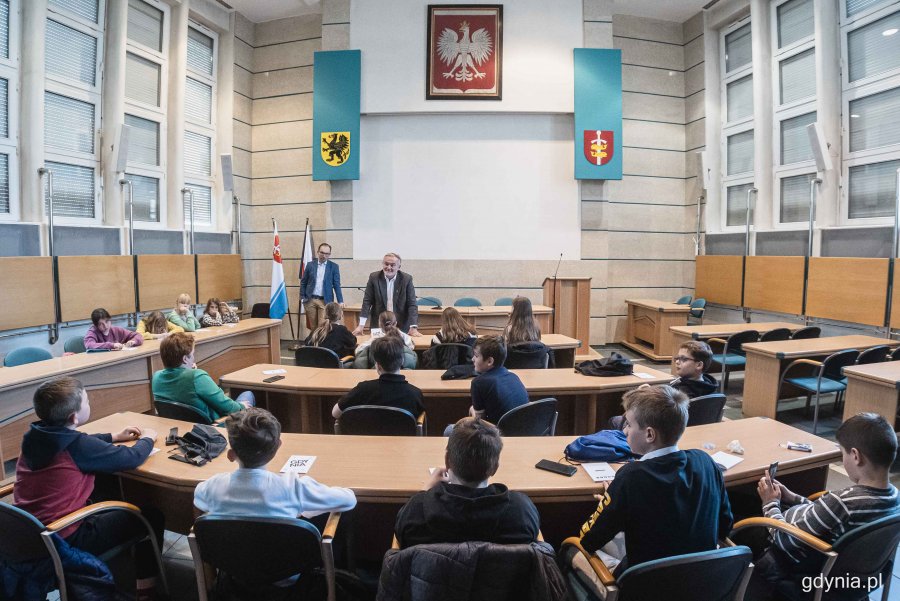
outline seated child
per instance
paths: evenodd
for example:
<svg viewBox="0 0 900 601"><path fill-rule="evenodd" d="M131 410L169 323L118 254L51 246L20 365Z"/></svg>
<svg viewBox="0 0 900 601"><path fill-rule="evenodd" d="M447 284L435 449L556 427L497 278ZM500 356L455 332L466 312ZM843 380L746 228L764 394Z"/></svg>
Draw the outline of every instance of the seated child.
<svg viewBox="0 0 900 601"><path fill-rule="evenodd" d="M470 409L470 415L483 418L494 424L508 411L529 402L528 393L517 375L507 370L503 365L506 359L506 346L501 336L482 336L475 344L473 362L477 376L472 380L471 387L472 405Z"/></svg>
<svg viewBox="0 0 900 601"><path fill-rule="evenodd" d="M22 451L16 465L16 482L14 490L14 504L46 524L84 507L93 493L95 474L108 474L135 469L147 459L158 435L153 429L130 426L115 434L85 434L75 430L90 419L89 398L81 382L71 377L59 377L45 382L39 386L33 397L34 411L40 421L33 422L23 438ZM61 531L62 535L70 545L98 556L146 531L140 520L130 513L115 511L95 514ZM157 567L152 544L147 539L136 547L136 574L139 597L154 588ZM162 544L163 525L162 514L145 508L144 516L151 523L158 543ZM137 440L133 446L120 446L112 443Z"/></svg>
<svg viewBox="0 0 900 601"><path fill-rule="evenodd" d="M462 343L473 347L477 338L476 329L464 319L456 308L452 307L448 307L443 310L441 319L442 323L441 328L433 337L431 342L432 346L444 343Z"/></svg>
<svg viewBox="0 0 900 601"><path fill-rule="evenodd" d="M678 377L668 384L682 392L690 399L715 393L719 391L719 384L715 378L706 372L710 365L712 351L707 342L690 340L680 346L674 360Z"/></svg>
<svg viewBox="0 0 900 601"><path fill-rule="evenodd" d="M379 327L371 329L370 334L371 336L369 341L361 344L357 347L357 353L368 346L377 339L390 334L397 335L410 350L414 350L415 344L411 337L397 327L397 320L395 314L390 311L384 311L379 316L378 321Z"/></svg>
<svg viewBox="0 0 900 601"><path fill-rule="evenodd" d="M445 466L435 470L426 490L413 496L398 514L395 526L395 535L403 548L419 544L483 541L503 544L528 543L536 540L541 525L537 508L525 494L508 490L505 485L497 483L489 484L488 479L496 473L503 444L499 431L496 427L478 418L466 417L456 423L448 440L445 457Z"/></svg>
<svg viewBox="0 0 900 601"><path fill-rule="evenodd" d="M223 324L232 324L239 323L240 319L240 315L224 301L219 301L219 311Z"/></svg>
<svg viewBox="0 0 900 601"><path fill-rule="evenodd" d="M343 357L354 354L356 345L357 339L342 323L343 311L339 303L331 302L325 305L323 323L309 335L305 341L305 345L327 348L335 352L339 357Z"/></svg>
<svg viewBox="0 0 900 601"><path fill-rule="evenodd" d="M177 297L175 308L166 316L167 320L180 327L187 332L192 332L200 329L201 325L194 315L191 306L191 297L187 294L182 294Z"/></svg>
<svg viewBox="0 0 900 601"><path fill-rule="evenodd" d="M404 344L398 336L389 335L374 340L370 348L375 360L378 379L361 382L339 400L333 409L332 416L337 419L347 408L360 405L375 405L405 409L417 418L424 410L423 397L420 389L408 383L400 371L404 355Z"/></svg>
<svg viewBox="0 0 900 601"><path fill-rule="evenodd" d="M194 359L194 339L186 333L175 333L165 338L160 345L160 356L165 368L153 374L151 385L153 396L160 399L178 402L198 409L213 421L255 404L255 397L251 391L242 392L235 400L231 400L205 371L197 368Z"/></svg>
<svg viewBox="0 0 900 601"><path fill-rule="evenodd" d="M219 311L220 301L216 298L209 298L200 321L202 327L210 327L221 326L224 322L221 314Z"/></svg>
<svg viewBox="0 0 900 601"><path fill-rule="evenodd" d="M356 506L355 494L349 489L324 485L309 477L290 473L280 474L265 469L281 445L281 424L271 413L263 409L252 407L231 417L226 423L230 447L227 452L228 460L238 463L238 470L217 474L195 487L194 504L200 511L216 515L295 518L300 516L311 517L332 511L348 511Z"/></svg>
<svg viewBox="0 0 900 601"><path fill-rule="evenodd" d="M97 308L91 314L92 325L85 334L84 341L85 349L95 349L118 350L135 346L140 346L144 340L141 334L116 326L111 326L111 316L104 308Z"/></svg>
<svg viewBox="0 0 900 601"><path fill-rule="evenodd" d="M665 557L715 549L719 540L728 536L733 520L722 474L710 456L702 450L679 450L677 444L685 429L688 418L687 397L669 385L634 389L624 395L625 431L631 450L642 459L621 467L604 493L598 496L599 506L581 529L581 543L589 553L603 550L600 556L611 570L620 559L616 573L621 573L626 567ZM621 540L613 541L619 533L624 533L625 560L622 556Z"/></svg>
<svg viewBox="0 0 900 601"><path fill-rule="evenodd" d="M843 466L853 485L839 491L831 491L813 501L791 491L778 481L770 482L767 475L758 483L758 492L763 504L763 512L766 517L785 521L831 544L847 531L866 523L900 512L898 490L889 482L890 468L896 456L898 444L894 429L882 416L872 413L860 413L846 420L837 430L836 438L841 449ZM771 586L793 574L809 573L820 569L824 557L785 533L774 531L774 538L765 553L756 564L754 572Z"/></svg>
<svg viewBox="0 0 900 601"><path fill-rule="evenodd" d="M143 336L144 340L163 338L169 334L173 333L184 332L184 329L168 321L161 311L154 311L144 316L138 324L137 329L137 333Z"/></svg>

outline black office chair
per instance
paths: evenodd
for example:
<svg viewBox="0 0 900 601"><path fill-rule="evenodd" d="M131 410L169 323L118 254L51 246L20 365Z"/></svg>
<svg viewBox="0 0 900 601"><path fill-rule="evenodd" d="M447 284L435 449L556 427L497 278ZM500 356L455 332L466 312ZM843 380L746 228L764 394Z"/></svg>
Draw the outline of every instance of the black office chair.
<svg viewBox="0 0 900 601"><path fill-rule="evenodd" d="M473 357L473 348L467 344L459 343L442 343L431 347L422 353L422 369L447 369L459 365L471 364Z"/></svg>
<svg viewBox="0 0 900 601"><path fill-rule="evenodd" d="M762 333L759 342L785 341L791 339L791 331L787 328L778 328Z"/></svg>
<svg viewBox="0 0 900 601"><path fill-rule="evenodd" d="M334 427L335 434L340 435L400 436L421 436L425 435L426 415L424 411L417 419L411 412L399 408L369 405L361 405L347 408L335 422Z"/></svg>
<svg viewBox="0 0 900 601"><path fill-rule="evenodd" d="M758 342L759 338L759 332L755 330L747 330L733 334L726 339L716 338L710 338L707 343L714 344L721 344L723 347L722 353L713 353L711 360L711 364L720 364L723 374L722 391L727 392L729 373L732 369L738 368L743 369L746 364L746 354L742 347L746 343Z"/></svg>
<svg viewBox="0 0 900 601"><path fill-rule="evenodd" d="M717 423L721 421L723 417L726 400L726 395L721 393L714 393L709 395L699 396L691 399L688 406L689 417L687 425L690 426Z"/></svg>
<svg viewBox="0 0 900 601"><path fill-rule="evenodd" d="M526 342L510 345L507 347L507 358L503 365L508 369L546 369L549 367L552 349L540 342Z"/></svg>
<svg viewBox="0 0 900 601"><path fill-rule="evenodd" d="M900 360L900 345L893 350L889 356L889 361L895 361Z"/></svg>
<svg viewBox="0 0 900 601"><path fill-rule="evenodd" d="M207 601L211 596L205 585L213 579L208 576L217 576L217 587L242 598L246 595L255 599L294 599L309 578L324 573L328 601L335 601L335 572L332 542L338 525L340 513L330 513L323 534L312 524L301 519L221 516L203 515L196 520L188 539L193 557L200 601ZM277 587L272 584L298 574L302 577L290 587ZM212 568L213 574L207 575L207 568Z"/></svg>
<svg viewBox="0 0 900 601"><path fill-rule="evenodd" d="M816 434L821 394L836 393L835 409L840 401L840 397L847 387L847 378L843 374L843 368L855 364L859 354L856 349L847 349L832 354L821 361L809 359L798 359L789 364L782 373L779 382L779 393L777 399L781 397L780 391L783 383L787 383L802 390L806 394L807 400L806 406L808 411L811 400L815 396L815 403L813 423L813 434ZM805 369L807 373L803 375L788 375Z"/></svg>
<svg viewBox="0 0 900 601"><path fill-rule="evenodd" d="M819 338L821 333L821 328L817 326L809 326L796 330L791 336L792 340L804 339L808 339Z"/></svg>
<svg viewBox="0 0 900 601"><path fill-rule="evenodd" d="M502 436L554 436L558 417L557 402L556 398L547 398L525 404L510 410L500 417L497 424Z"/></svg>
<svg viewBox="0 0 900 601"><path fill-rule="evenodd" d="M269 318L270 316L269 309L270 311L270 303L257 303L252 306L251 312L251 318Z"/></svg>
<svg viewBox="0 0 900 601"><path fill-rule="evenodd" d="M192 406L179 402L154 398L154 407L158 416L165 418L209 425L213 423L207 414Z"/></svg>
<svg viewBox="0 0 900 601"><path fill-rule="evenodd" d="M158 546L151 527L141 513L139 508L131 504L117 501L108 501L89 505L78 509L46 526L31 514L10 504L0 502L0 530L3 534L0 538L0 559L9 564L23 564L46 561L52 566L54 581L45 583L48 592L58 588L60 601L66 601L69 597L63 565L53 537L66 528L80 522L86 518L100 513L114 511L123 511L131 513L137 517L145 527L145 533L98 556L101 561L106 562L125 551L129 551L134 545L149 538L154 550L162 592L168 593L167 582ZM0 499L13 493L14 483L0 488Z"/></svg>
<svg viewBox="0 0 900 601"><path fill-rule="evenodd" d="M295 350L295 365L300 366L333 369L339 369L345 367L345 360L353 361L351 356L343 359L337 355L337 353L330 349L322 347L304 346Z"/></svg>
<svg viewBox="0 0 900 601"><path fill-rule="evenodd" d="M889 356L890 348L888 345L878 345L867 349L860 352L856 362L857 365L863 365L875 363L885 362Z"/></svg>

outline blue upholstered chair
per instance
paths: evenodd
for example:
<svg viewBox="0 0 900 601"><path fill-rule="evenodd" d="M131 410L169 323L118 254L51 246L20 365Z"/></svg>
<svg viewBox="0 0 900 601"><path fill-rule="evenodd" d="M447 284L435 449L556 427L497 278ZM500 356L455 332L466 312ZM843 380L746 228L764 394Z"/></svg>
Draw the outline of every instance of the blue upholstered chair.
<svg viewBox="0 0 900 601"><path fill-rule="evenodd" d="M841 394L847 389L847 379L843 374L843 368L855 364L859 355L858 351L854 349L847 349L835 353L820 361L809 359L798 359L789 364L782 373L779 383L779 399L782 385L786 383L799 389L807 395L807 409L814 395L815 403L813 423L813 434L816 434L821 394L836 393L836 404Z"/></svg>
<svg viewBox="0 0 900 601"><path fill-rule="evenodd" d="M742 344L756 342L759 340L759 332L755 330L747 330L730 335L727 339L716 338L712 338L708 340L709 345L718 344L722 344L722 352L713 354L711 360L712 365L717 364L721 366L723 375L722 388L722 392L727 392L729 372L738 369L743 369L746 364L746 353L743 351Z"/></svg>
<svg viewBox="0 0 900 601"><path fill-rule="evenodd" d="M417 306L436 307L442 307L442 301L436 297L424 296L422 297L418 297L417 302Z"/></svg>
<svg viewBox="0 0 900 601"><path fill-rule="evenodd" d="M778 328L763 333L760 338L759 342L784 341L789 340L791 336L791 331L787 328Z"/></svg>
<svg viewBox="0 0 900 601"><path fill-rule="evenodd" d="M690 308L689 317L693 318L697 320L699 324L702 324L705 308L707 303L706 299L702 298L698 298L690 303Z"/></svg>
<svg viewBox="0 0 900 601"><path fill-rule="evenodd" d="M500 297L494 301L494 306L512 306L514 299L511 297Z"/></svg>
<svg viewBox="0 0 900 601"><path fill-rule="evenodd" d="M36 347L22 347L10 351L4 358L4 367L12 367L45 360L53 358L52 354L48 351L44 349Z"/></svg>
<svg viewBox="0 0 900 601"><path fill-rule="evenodd" d="M64 351L71 353L82 353L86 352L86 348L84 342L84 338L80 336L75 336L67 339L64 344Z"/></svg>
<svg viewBox="0 0 900 601"><path fill-rule="evenodd" d="M457 307L475 307L482 306L481 301L475 298L471 297L463 297L455 301L454 306Z"/></svg>
<svg viewBox="0 0 900 601"><path fill-rule="evenodd" d="M686 305L690 305L693 299L694 298L690 295L686 295L679 298L675 301L675 304Z"/></svg>

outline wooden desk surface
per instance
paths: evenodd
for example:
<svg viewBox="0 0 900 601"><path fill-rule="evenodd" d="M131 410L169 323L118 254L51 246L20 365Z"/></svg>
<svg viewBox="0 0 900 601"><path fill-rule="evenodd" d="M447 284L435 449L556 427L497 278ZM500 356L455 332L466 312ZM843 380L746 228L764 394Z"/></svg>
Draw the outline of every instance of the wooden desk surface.
<svg viewBox="0 0 900 601"><path fill-rule="evenodd" d="M219 381L223 386L259 390L319 394L326 393L341 394L348 391L361 382L376 378L373 370L337 369L328 369L268 364L262 364L249 367L223 376ZM647 379L636 376L598 377L581 375L572 369L540 369L510 370L518 375L529 392L582 393L632 388L641 384L663 384L672 380L671 374L638 364L634 366L635 373L648 374ZM455 395L468 395L472 379L440 380L443 370L408 370L402 372L407 381L421 389L423 393L430 395L445 393ZM284 379L269 383L262 381L270 377L263 370L285 369Z"/></svg>
<svg viewBox="0 0 900 601"><path fill-rule="evenodd" d="M688 336L696 340L702 340L713 337L729 336L733 334L749 330L756 330L762 333L777 329L784 328L790 329L792 332L805 327L803 324L787 322L762 322L758 323L709 324L690 326L671 326L669 331Z"/></svg>
<svg viewBox="0 0 900 601"><path fill-rule="evenodd" d="M748 353L752 353L774 357L778 359L793 358L799 358L809 356L830 354L841 350L854 348L860 350L880 345L899 346L900 342L885 338L863 335L846 335L820 338L744 344L742 348Z"/></svg>
<svg viewBox="0 0 900 601"><path fill-rule="evenodd" d="M626 299L625 303L635 305L662 312L686 313L690 311L691 309L689 305L678 304L671 302L652 299Z"/></svg>
<svg viewBox="0 0 900 601"><path fill-rule="evenodd" d="M446 440L440 437L382 437L299 434L282 434L283 445L267 468L277 472L291 454L313 455L317 458L308 475L326 484L352 488L362 502L400 502L422 489L429 478L428 467L443 466ZM836 444L776 421L763 418L750 418L688 428L680 442L681 448L701 448L706 442L716 445L709 453L720 451L733 439L739 439L746 450L743 461L725 473L726 485L733 486L757 481L771 462L779 460L779 474L787 474L825 466L841 457ZM571 478L536 469L534 465L541 459L558 460L572 437L507 437L504 441L499 470L494 479L537 500L586 501L600 488L581 469ZM203 467L196 467L167 459L168 449L164 445L164 436L172 426L177 426L183 435L193 424L136 413L120 413L89 423L80 429L89 433L116 432L130 425L154 428L160 436L156 444L160 451L149 458L145 464L124 476L169 489L192 490L198 483L217 473L233 471L238 465L228 461L224 453ZM791 451L778 446L788 441L811 443L813 453Z"/></svg>
<svg viewBox="0 0 900 601"><path fill-rule="evenodd" d="M462 316L486 316L509 315L512 310L512 306L485 306L475 307L457 306L456 308ZM440 307L419 306L418 311L420 315L440 315L442 311L452 305L447 305ZM532 304L532 310L534 314L549 314L553 312L552 308L544 305ZM345 305L344 310L357 313L361 311L361 305Z"/></svg>
<svg viewBox="0 0 900 601"><path fill-rule="evenodd" d="M541 338L541 342L552 349L576 349L581 347L581 341L561 334L542 334ZM411 337L414 342L416 351L424 351L431 347L432 335L424 334L418 337ZM370 342L371 336L368 334L357 336L357 344L359 345Z"/></svg>
<svg viewBox="0 0 900 601"><path fill-rule="evenodd" d="M900 361L886 362L854 366L844 368L843 373L847 376L866 380L900 389Z"/></svg>

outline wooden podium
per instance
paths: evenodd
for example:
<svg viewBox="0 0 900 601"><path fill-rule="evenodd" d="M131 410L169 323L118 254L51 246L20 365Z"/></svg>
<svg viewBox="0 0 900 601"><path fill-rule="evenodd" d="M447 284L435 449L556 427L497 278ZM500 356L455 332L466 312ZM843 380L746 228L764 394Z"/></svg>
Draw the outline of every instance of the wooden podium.
<svg viewBox="0 0 900 601"><path fill-rule="evenodd" d="M580 341L582 345L582 352L589 350L590 336L590 313L591 277L560 277L556 278L548 277L543 281L543 304L552 308L553 312L551 323L552 333L562 334Z"/></svg>

